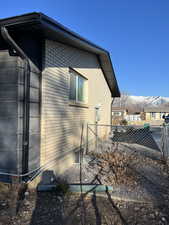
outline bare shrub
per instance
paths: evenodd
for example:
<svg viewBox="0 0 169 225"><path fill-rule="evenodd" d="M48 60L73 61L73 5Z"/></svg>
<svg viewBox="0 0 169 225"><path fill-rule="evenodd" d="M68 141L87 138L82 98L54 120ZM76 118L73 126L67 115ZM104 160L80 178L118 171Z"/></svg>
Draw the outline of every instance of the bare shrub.
<svg viewBox="0 0 169 225"><path fill-rule="evenodd" d="M98 159L97 167L98 166L103 169L102 170L101 179L105 182L110 185L117 184L129 184L127 183L133 184L135 179L134 173L132 171L129 166L132 160L133 162L135 155L133 154L128 154L116 151L112 152L96 153L92 153L92 157L93 156Z"/></svg>

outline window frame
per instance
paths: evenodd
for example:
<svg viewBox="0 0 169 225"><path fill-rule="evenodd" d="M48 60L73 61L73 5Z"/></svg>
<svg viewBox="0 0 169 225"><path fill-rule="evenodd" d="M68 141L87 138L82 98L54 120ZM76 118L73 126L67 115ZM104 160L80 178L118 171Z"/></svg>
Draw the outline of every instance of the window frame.
<svg viewBox="0 0 169 225"><path fill-rule="evenodd" d="M113 115L114 117L118 117L122 116L122 112L121 111L117 111L115 112L114 110Z"/></svg>
<svg viewBox="0 0 169 225"><path fill-rule="evenodd" d="M151 115L151 119L156 119L156 112L152 112L150 113Z"/></svg>
<svg viewBox="0 0 169 225"><path fill-rule="evenodd" d="M77 105L87 105L88 101L88 81L87 83L88 79L87 78L75 70L73 68L69 67L69 102L70 102ZM74 74L76 76L75 87L75 93L76 91L75 96L76 96L75 98L77 99L71 99L70 97L71 89L70 84L71 74ZM84 89L84 101L79 101L79 77L83 79L85 84L84 87L85 91Z"/></svg>

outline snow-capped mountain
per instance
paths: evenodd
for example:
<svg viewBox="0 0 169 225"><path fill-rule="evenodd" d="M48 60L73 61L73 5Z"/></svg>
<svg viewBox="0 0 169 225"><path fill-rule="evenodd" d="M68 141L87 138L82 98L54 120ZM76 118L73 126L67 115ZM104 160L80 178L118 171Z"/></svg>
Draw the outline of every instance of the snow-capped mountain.
<svg viewBox="0 0 169 225"><path fill-rule="evenodd" d="M142 104L149 107L155 107L161 105L166 105L168 103L169 106L169 97L153 96L128 96L128 98L127 102L131 103L132 104Z"/></svg>
<svg viewBox="0 0 169 225"><path fill-rule="evenodd" d="M136 96L124 94L122 94L121 97L116 99L114 103L114 106L120 107L124 107L130 110L143 110L144 108L151 107L160 107L158 106L165 107L169 107L169 97L153 96Z"/></svg>

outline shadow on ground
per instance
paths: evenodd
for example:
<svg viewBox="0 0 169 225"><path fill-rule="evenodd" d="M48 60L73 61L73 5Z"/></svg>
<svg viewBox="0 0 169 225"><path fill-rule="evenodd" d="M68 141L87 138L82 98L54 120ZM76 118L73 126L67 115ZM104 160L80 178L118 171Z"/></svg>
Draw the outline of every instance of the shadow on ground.
<svg viewBox="0 0 169 225"><path fill-rule="evenodd" d="M168 188L169 184L168 175L168 168L160 160L160 153L140 146L135 144L133 145L122 145L126 151L135 154L137 160L129 163L128 167L136 179L132 181L136 183L136 188L124 187L123 193L118 190L114 189L113 193L107 191L100 196L96 193L94 189L87 193L73 195L69 193L65 195L60 195L56 192L44 193L37 193L36 205L32 215L32 217L30 225L40 224L43 225L49 224L64 225L70 225L79 224L86 225L119 224L123 225L132 224L145 224L143 225L152 224L154 225L159 224L169 224L169 217L168 213L169 207L169 193ZM91 181L91 185L96 183L102 184L103 182L101 178L104 170L103 166L100 166L98 172ZM116 200L116 197L128 198L128 202ZM130 197L132 201L134 196L136 197L136 201L134 202L130 202ZM110 168L109 172L116 172ZM139 199L140 203L137 203L137 199Z"/></svg>
<svg viewBox="0 0 169 225"><path fill-rule="evenodd" d="M113 222L117 222L122 225L128 225L122 214L120 210L111 197L111 193L107 190L103 193L105 197L98 197L94 187L90 191L77 194L73 194L68 192L64 194L60 192L54 190L50 192L37 192L35 207L32 214L30 225L47 225L45 224L54 225L81 225L79 224L86 225L95 225L93 224L99 225L106 224L105 220L110 225L115 223ZM49 171L45 171L45 176L42 176L42 178L48 175L54 175ZM94 183L98 179L97 174L91 183ZM99 174L100 172L103 170L99 170ZM43 183L43 180L40 182Z"/></svg>

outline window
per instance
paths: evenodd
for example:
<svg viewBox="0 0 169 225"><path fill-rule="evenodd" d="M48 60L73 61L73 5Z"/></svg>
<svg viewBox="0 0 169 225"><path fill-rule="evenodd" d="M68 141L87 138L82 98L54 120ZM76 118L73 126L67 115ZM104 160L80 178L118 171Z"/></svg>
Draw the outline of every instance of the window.
<svg viewBox="0 0 169 225"><path fill-rule="evenodd" d="M149 113L151 114L151 118L154 119L156 118L156 113L154 112Z"/></svg>
<svg viewBox="0 0 169 225"><path fill-rule="evenodd" d="M121 116L123 114L120 112L114 112L113 115L116 116Z"/></svg>
<svg viewBox="0 0 169 225"><path fill-rule="evenodd" d="M87 79L85 78L81 75L75 71L71 69L70 70L70 86L69 99L76 102L83 103L87 103Z"/></svg>

